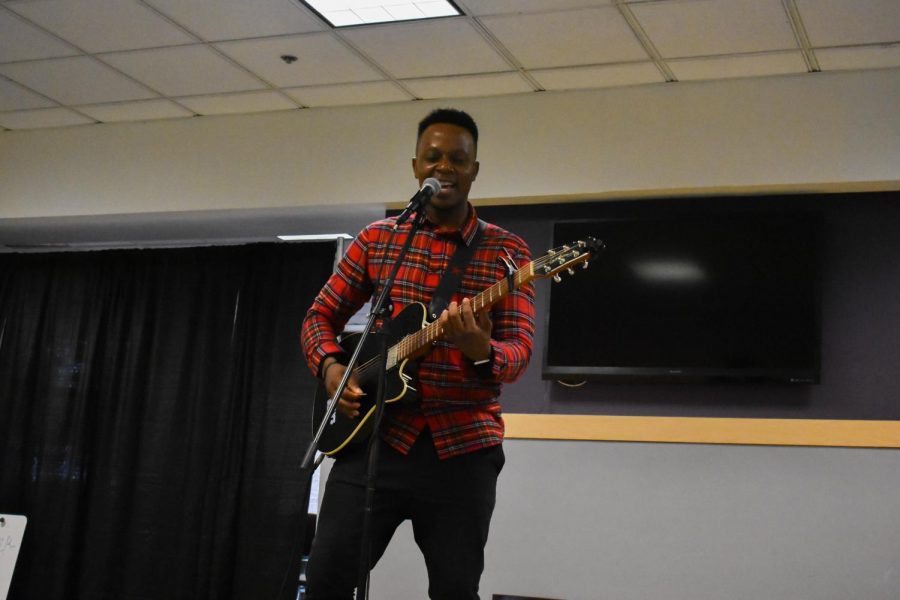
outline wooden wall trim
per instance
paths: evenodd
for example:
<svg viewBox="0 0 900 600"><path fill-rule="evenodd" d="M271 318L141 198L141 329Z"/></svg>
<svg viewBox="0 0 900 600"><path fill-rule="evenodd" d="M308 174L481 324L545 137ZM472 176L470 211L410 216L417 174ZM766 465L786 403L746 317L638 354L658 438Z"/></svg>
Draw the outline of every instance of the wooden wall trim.
<svg viewBox="0 0 900 600"><path fill-rule="evenodd" d="M900 421L788 419L665 417L570 415L514 414L508 413L504 415L507 439L574 440L764 445L900 448Z"/></svg>

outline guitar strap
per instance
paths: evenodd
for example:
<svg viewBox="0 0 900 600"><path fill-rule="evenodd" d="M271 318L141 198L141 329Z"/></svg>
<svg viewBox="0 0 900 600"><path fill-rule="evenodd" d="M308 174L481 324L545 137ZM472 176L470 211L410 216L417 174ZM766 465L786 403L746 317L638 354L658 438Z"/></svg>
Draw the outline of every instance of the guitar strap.
<svg viewBox="0 0 900 600"><path fill-rule="evenodd" d="M450 299L459 286L460 281L475 250L480 243L485 226L485 222L478 218L477 229L471 241L468 245L461 243L455 251L441 280L435 290L428 308L428 315L431 320L435 320L449 305Z"/></svg>

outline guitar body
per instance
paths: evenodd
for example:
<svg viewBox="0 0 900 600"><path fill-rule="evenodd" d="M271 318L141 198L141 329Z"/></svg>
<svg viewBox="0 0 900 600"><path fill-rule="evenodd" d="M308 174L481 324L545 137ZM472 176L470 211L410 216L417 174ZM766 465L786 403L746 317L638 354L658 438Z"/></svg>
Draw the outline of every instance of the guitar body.
<svg viewBox="0 0 900 600"><path fill-rule="evenodd" d="M360 401L359 415L354 418L348 418L336 410L324 429L317 446L319 451L331 457L348 445L366 440L371 433L378 392L378 383L380 339L377 335L369 335L360 352L356 374L358 384L366 394ZM386 347L390 348L405 337L422 329L426 324L426 307L418 302L403 309L390 323L383 334L388 337ZM415 365L409 360L404 360L387 369L385 383L385 404L401 401L411 402L416 400L416 391L407 384L411 377L403 371ZM325 416L330 397L321 381L315 395L313 425L321 423ZM341 346L349 355L354 352L362 336L355 332L341 339Z"/></svg>

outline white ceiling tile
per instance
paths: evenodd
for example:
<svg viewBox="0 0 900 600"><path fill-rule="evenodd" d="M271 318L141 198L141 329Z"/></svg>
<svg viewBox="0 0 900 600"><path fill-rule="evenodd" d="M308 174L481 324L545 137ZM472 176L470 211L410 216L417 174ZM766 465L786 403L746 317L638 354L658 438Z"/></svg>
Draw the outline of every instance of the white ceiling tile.
<svg viewBox="0 0 900 600"><path fill-rule="evenodd" d="M3 42L0 46L0 62L5 62L67 56L80 54L75 48L23 20L21 17L7 11L0 9L0 38Z"/></svg>
<svg viewBox="0 0 900 600"><path fill-rule="evenodd" d="M481 21L524 67L528 69L629 61L648 59L647 54L625 20L615 8L605 7L571 11L536 14L486 17Z"/></svg>
<svg viewBox="0 0 900 600"><path fill-rule="evenodd" d="M142 101L92 105L78 107L79 111L101 122L112 122L135 121L185 117L193 116L193 113L168 100L162 99L156 99Z"/></svg>
<svg viewBox="0 0 900 600"><path fill-rule="evenodd" d="M304 106L313 107L359 105L406 101L413 99L394 84L386 81L356 83L287 89L284 91Z"/></svg>
<svg viewBox="0 0 900 600"><path fill-rule="evenodd" d="M812 46L830 46L890 42L900 42L900 2L896 0L795 0Z"/></svg>
<svg viewBox="0 0 900 600"><path fill-rule="evenodd" d="M142 120L186 116L193 110L206 114L281 110L305 106L335 106L409 101L412 97L443 98L529 92L534 82L549 90L601 88L662 82L665 77L649 59L622 13L630 10L679 80L710 79L801 73L807 70L787 17L788 0L460 0L456 3L470 16L414 23L388 24L333 31L296 0L0 0L0 113L18 128L58 126L88 122ZM900 0L793 0L823 71L900 67ZM287 65L279 57L287 53L299 59ZM516 70L520 65L528 69L532 84ZM97 59L82 54L98 52Z"/></svg>
<svg viewBox="0 0 900 600"><path fill-rule="evenodd" d="M384 77L330 33L320 33L276 38L230 42L217 44L217 48L274 85L293 87L297 86L379 80ZM282 54L298 57L296 61L289 64L281 59Z"/></svg>
<svg viewBox="0 0 900 600"><path fill-rule="evenodd" d="M241 93L190 97L177 99L179 103L202 115L245 113L251 113L295 109L299 107L276 91L258 91Z"/></svg>
<svg viewBox="0 0 900 600"><path fill-rule="evenodd" d="M43 0L39 2L21 2L10 4L10 8L88 52L98 52L155 47L196 42L194 38L172 24L152 10L137 2L117 0Z"/></svg>
<svg viewBox="0 0 900 600"><path fill-rule="evenodd" d="M10 129L26 129L60 127L93 123L93 121L73 111L63 108L47 108L49 109L28 110L5 112L0 112L0 126Z"/></svg>
<svg viewBox="0 0 900 600"><path fill-rule="evenodd" d="M478 16L504 14L518 14L522 13L556 11L575 8L583 8L589 6L602 6L612 4L612 0L465 0L461 3L469 9L470 14Z"/></svg>
<svg viewBox="0 0 900 600"><path fill-rule="evenodd" d="M612 87L664 82L665 78L656 66L651 62L643 62L619 65L605 65L593 67L576 67L530 71L531 75L547 90L557 90L599 88Z"/></svg>
<svg viewBox="0 0 900 600"><path fill-rule="evenodd" d="M503 71L511 68L464 18L447 18L439 20L375 26L344 30L342 35L381 65L394 77L407 78Z"/></svg>
<svg viewBox="0 0 900 600"><path fill-rule="evenodd" d="M900 67L900 44L887 45L845 48L821 49L814 51L820 66L823 70L844 70Z"/></svg>
<svg viewBox="0 0 900 600"><path fill-rule="evenodd" d="M56 106L55 103L11 81L0 78L0 111L7 110L17 110L42 108Z"/></svg>
<svg viewBox="0 0 900 600"><path fill-rule="evenodd" d="M146 0L152 5L207 41L215 41L322 31L328 28L319 19L300 7L297 2L290 0L220 0L203 2L179 0Z"/></svg>
<svg viewBox="0 0 900 600"><path fill-rule="evenodd" d="M672 0L665 2L650 2L629 5L647 35L664 58L703 56L794 49L797 44L786 12L780 0Z"/></svg>
<svg viewBox="0 0 900 600"><path fill-rule="evenodd" d="M737 56L717 57L690 59L677 59L667 63L679 81L737 78L798 73L808 72L800 51Z"/></svg>
<svg viewBox="0 0 900 600"><path fill-rule="evenodd" d="M517 73L491 74L462 76L443 78L428 78L409 80L403 82L417 97L425 99L469 97L478 97L533 92L532 87Z"/></svg>
<svg viewBox="0 0 900 600"><path fill-rule="evenodd" d="M265 84L242 69L236 66L206 46L197 45L102 55L101 58L129 75L166 95L172 96L195 95L251 90L264 88Z"/></svg>
<svg viewBox="0 0 900 600"><path fill-rule="evenodd" d="M153 92L90 57L72 57L29 62L0 65L0 73L63 104L88 104L150 98L157 96Z"/></svg>

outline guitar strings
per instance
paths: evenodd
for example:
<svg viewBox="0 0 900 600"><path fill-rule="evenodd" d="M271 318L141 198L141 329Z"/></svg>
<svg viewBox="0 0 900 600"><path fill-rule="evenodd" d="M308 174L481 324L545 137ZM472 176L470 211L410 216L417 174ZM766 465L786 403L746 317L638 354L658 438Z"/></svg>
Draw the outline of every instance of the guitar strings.
<svg viewBox="0 0 900 600"><path fill-rule="evenodd" d="M437 320L425 327L406 337L396 344L399 353L406 357L405 347L410 345L414 337L418 342L418 338L425 337L425 342L437 340L437 335L430 341L426 332L437 327ZM474 300L480 300L482 310L485 305L484 299L486 295L493 299L494 288L497 288L498 298L510 290L503 290L503 285L507 283L507 279L502 279L479 294ZM558 259L556 255L565 250L570 250L569 246L564 246L559 249L553 250L547 255L535 260L531 263L532 270L542 268L552 261ZM377 356L359 365L356 370L359 375L364 375L368 370L377 366ZM524 278L522 271L515 271L514 276L514 289L518 288ZM412 344L414 349L425 344ZM402 345L404 352L399 352Z"/></svg>

